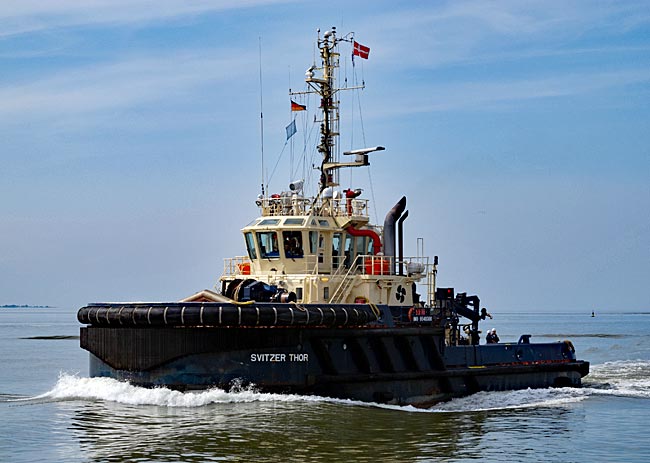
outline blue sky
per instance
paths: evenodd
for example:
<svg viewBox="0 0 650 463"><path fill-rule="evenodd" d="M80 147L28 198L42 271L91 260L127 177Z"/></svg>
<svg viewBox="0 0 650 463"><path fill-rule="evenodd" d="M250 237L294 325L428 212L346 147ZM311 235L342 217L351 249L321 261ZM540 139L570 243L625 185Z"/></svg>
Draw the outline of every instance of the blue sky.
<svg viewBox="0 0 650 463"><path fill-rule="evenodd" d="M408 197L407 252L415 254L417 237L424 238L426 253L440 255L439 284L478 294L491 311L650 310L650 3L643 1L527 1L327 2L331 9L323 13L322 2L139 0L135 1L7 1L0 6L0 304L45 304L74 308L95 300L176 300L213 285L222 271L224 257L244 254L240 229L259 213L254 203L260 184L260 118L259 49L261 41L265 163L269 171L282 151L290 118L288 89L302 90L304 70L312 63L316 29L336 26L341 33L353 31L358 41L371 47L370 59L356 68L368 87L361 93L363 127L356 121L354 139L343 127L343 148L383 145L387 150L372 156L370 169L358 169L344 186L361 187L375 202L379 222L403 193ZM290 179L287 148L270 183L271 190L282 190ZM300 118L293 153L299 157L309 126Z"/></svg>

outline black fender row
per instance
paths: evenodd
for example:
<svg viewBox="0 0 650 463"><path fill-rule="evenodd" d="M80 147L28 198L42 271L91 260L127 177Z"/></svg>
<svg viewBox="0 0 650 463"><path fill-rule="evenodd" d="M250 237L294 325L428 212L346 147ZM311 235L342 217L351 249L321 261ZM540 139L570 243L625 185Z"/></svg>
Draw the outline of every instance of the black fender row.
<svg viewBox="0 0 650 463"><path fill-rule="evenodd" d="M329 304L325 305L286 303L223 303L213 302L199 303L118 303L90 304L79 309L77 316L79 323L96 326L143 326L268 326L356 326L378 321L380 316L380 308L373 304Z"/></svg>

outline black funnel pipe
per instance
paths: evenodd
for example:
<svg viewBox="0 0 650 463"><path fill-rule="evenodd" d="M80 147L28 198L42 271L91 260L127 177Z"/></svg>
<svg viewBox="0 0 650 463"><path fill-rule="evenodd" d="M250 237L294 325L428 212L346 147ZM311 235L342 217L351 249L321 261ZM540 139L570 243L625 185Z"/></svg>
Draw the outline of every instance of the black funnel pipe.
<svg viewBox="0 0 650 463"><path fill-rule="evenodd" d="M399 275L404 275L404 250L403 227L403 223L408 216L409 212L407 209L398 221L398 272Z"/></svg>
<svg viewBox="0 0 650 463"><path fill-rule="evenodd" d="M384 221L383 237L384 245L384 255L388 258L396 258L395 247L395 223L404 211L406 206L406 198L404 195L387 214ZM394 266L391 266L391 274L395 272Z"/></svg>

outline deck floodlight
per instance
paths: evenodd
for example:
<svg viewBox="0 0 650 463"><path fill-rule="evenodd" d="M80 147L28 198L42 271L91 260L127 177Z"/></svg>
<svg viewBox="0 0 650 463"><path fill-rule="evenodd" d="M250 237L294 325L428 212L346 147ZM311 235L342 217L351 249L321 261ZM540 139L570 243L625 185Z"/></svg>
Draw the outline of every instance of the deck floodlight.
<svg viewBox="0 0 650 463"><path fill-rule="evenodd" d="M296 192L300 192L303 188L304 184L304 180L297 180L299 181L294 181L289 184L289 187L291 191Z"/></svg>

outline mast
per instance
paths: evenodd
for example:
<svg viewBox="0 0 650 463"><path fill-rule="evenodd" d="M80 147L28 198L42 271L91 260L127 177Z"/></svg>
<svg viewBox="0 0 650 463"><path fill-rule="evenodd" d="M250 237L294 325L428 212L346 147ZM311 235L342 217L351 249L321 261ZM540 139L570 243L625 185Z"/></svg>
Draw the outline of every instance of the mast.
<svg viewBox="0 0 650 463"><path fill-rule="evenodd" d="M261 160L261 194L263 198L265 195L265 186L264 163L264 131L263 108L263 94L262 81L262 54L261 35L259 38L259 75L260 97L260 138Z"/></svg>
<svg viewBox="0 0 650 463"><path fill-rule="evenodd" d="M324 158L321 165L321 190L328 186L336 184L333 177L325 167L329 163L338 161L338 156L334 157L337 153L336 148L336 142L339 134L338 130L334 130L334 124L338 125L339 118L338 105L334 100L335 88L334 89L335 77L335 71L339 66L339 53L335 51L337 46L336 29L333 27L331 31L326 32L322 40L319 39L319 46L323 67L323 77L321 81L311 79L320 89L321 103L321 107L323 118L321 125L321 138L320 143L317 148ZM306 82L310 82L309 78Z"/></svg>
<svg viewBox="0 0 650 463"><path fill-rule="evenodd" d="M340 42L353 42L352 33L340 38L336 34L336 27L332 27L329 31L325 32L321 38L319 29L317 44L320 52L321 66L311 65L305 73L305 80L311 89L305 92L290 92L290 95L309 94L316 93L321 99L320 141L317 148L322 157L319 194L328 187L338 185L337 170L342 167L353 167L369 165L367 153L386 149L380 146L344 152L345 155L355 155L355 160L351 162L341 163L338 158L337 141L339 134L339 102L336 94L341 90L364 89L365 85L352 87L336 88L335 83L335 74L339 66L340 55L337 50ZM321 75L315 75L316 70Z"/></svg>

